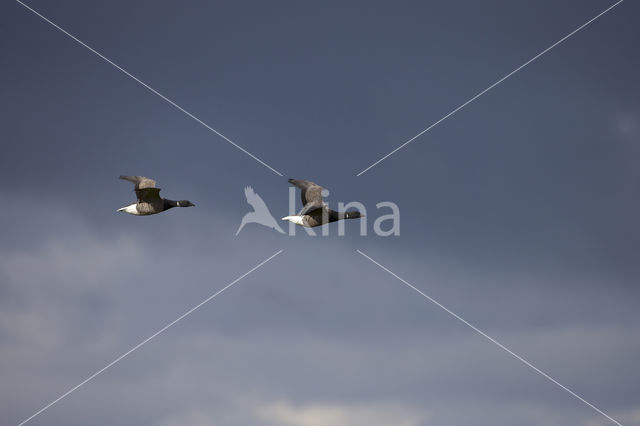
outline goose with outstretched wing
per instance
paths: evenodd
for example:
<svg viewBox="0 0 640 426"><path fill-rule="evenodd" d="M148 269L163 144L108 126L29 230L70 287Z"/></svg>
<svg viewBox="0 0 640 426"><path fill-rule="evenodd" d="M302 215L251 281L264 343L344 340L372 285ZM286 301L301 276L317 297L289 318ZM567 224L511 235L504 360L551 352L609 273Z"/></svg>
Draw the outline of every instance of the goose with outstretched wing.
<svg viewBox="0 0 640 426"><path fill-rule="evenodd" d="M323 200L323 196L324 188L310 181L302 180L290 179L287 181L301 190L301 198L303 207L297 215L283 217L282 220L287 220L295 224L306 227L314 227L344 219L355 219L365 216L358 211L351 211L341 212L330 209Z"/></svg>
<svg viewBox="0 0 640 426"><path fill-rule="evenodd" d="M156 188L156 181L142 176L127 176L121 175L120 179L126 180L135 184L134 189L137 198L137 202L116 210L138 216L143 216L155 214L168 210L174 207L188 207L196 205L187 200L183 200L175 201L160 197L160 188Z"/></svg>

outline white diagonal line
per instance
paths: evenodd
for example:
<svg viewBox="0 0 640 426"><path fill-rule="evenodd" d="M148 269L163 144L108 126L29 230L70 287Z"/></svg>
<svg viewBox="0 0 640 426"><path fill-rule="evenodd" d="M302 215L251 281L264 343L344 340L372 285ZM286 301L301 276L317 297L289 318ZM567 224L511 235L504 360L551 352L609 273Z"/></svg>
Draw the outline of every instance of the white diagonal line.
<svg viewBox="0 0 640 426"><path fill-rule="evenodd" d="M85 384L90 381L121 360L169 328L226 290L259 268L283 252L285 250L280 250L228 284L224 287L187 311L183 314L150 336L139 343L99 370L94 373L78 384L64 393L60 396L20 423L18 426L23 425L31 420Z"/></svg>
<svg viewBox="0 0 640 426"><path fill-rule="evenodd" d="M532 364L528 361L505 346L449 309L402 278L367 255L360 250L355 250L361 255L406 285L410 288L454 317L505 351L530 368L567 392L585 404L617 425L621 426L623 425L577 394Z"/></svg>
<svg viewBox="0 0 640 426"><path fill-rule="evenodd" d="M435 122L425 129L393 150L357 174L356 176L360 176L366 172L427 132L477 99L516 73L575 34L599 18L624 1L620 0L615 3L588 21L565 36L530 59L512 71L453 110Z"/></svg>
<svg viewBox="0 0 640 426"><path fill-rule="evenodd" d="M15 0L20 4L81 45L123 73L137 82L141 85L167 102L206 128L234 146L235 147L278 175L283 177L283 174L278 171L218 131L176 103L172 100L156 90L152 87L129 72L106 57L73 35L20 0Z"/></svg>

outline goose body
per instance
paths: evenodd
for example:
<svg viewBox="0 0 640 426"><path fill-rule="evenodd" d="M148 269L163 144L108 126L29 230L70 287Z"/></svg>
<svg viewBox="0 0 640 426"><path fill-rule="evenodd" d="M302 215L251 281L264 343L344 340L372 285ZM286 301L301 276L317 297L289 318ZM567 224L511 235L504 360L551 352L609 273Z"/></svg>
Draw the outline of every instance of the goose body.
<svg viewBox="0 0 640 426"><path fill-rule="evenodd" d="M344 219L353 219L365 216L358 211L353 211L341 212L330 209L327 204L322 200L324 188L310 181L290 179L287 181L301 190L301 196L303 207L301 211L296 215L283 217L282 220L286 220L298 225L306 227L314 227Z"/></svg>
<svg viewBox="0 0 640 426"><path fill-rule="evenodd" d="M161 198L159 194L161 188L157 188L155 180L140 176L120 176L120 179L126 180L135 184L134 191L136 192L137 202L123 207L116 211L128 213L137 216L145 216L160 213L174 207L189 207L195 205L187 200L183 200L177 201Z"/></svg>

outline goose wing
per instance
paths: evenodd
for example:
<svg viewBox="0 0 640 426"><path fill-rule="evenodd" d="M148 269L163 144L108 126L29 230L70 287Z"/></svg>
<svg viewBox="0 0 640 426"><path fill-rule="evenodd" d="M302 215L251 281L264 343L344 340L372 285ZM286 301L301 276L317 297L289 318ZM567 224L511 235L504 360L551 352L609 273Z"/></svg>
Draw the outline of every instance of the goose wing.
<svg viewBox="0 0 640 426"><path fill-rule="evenodd" d="M145 203L155 204L159 202L163 202L159 194L161 188L144 188L135 190L138 202Z"/></svg>
<svg viewBox="0 0 640 426"><path fill-rule="evenodd" d="M120 179L126 180L135 184L134 190L135 190L138 202L155 203L162 200L159 194L161 188L156 188L156 181L152 179L147 178L143 176L127 176L121 175Z"/></svg>
<svg viewBox="0 0 640 426"><path fill-rule="evenodd" d="M298 215L302 215L319 208L323 208L322 192L324 188L310 181L292 179L288 179L289 182L301 190L301 199L303 204L303 208Z"/></svg>
<svg viewBox="0 0 640 426"><path fill-rule="evenodd" d="M135 184L135 190L142 189L151 188L155 188L156 184L155 180L147 178L143 176L126 176L122 175L118 178L131 182Z"/></svg>

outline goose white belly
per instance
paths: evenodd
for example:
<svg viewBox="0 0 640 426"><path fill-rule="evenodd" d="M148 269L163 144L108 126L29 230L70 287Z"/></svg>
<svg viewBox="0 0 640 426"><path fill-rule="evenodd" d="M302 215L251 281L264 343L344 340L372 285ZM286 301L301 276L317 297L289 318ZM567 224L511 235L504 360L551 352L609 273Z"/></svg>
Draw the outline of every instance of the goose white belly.
<svg viewBox="0 0 640 426"><path fill-rule="evenodd" d="M137 204L133 204L126 206L119 209L116 211L120 212L120 211L128 213L134 215L143 215L138 211L137 206Z"/></svg>
<svg viewBox="0 0 640 426"><path fill-rule="evenodd" d="M287 216L282 218L282 220L287 220L297 225L303 226L307 226L304 221L304 216L300 216L296 215L297 216Z"/></svg>

